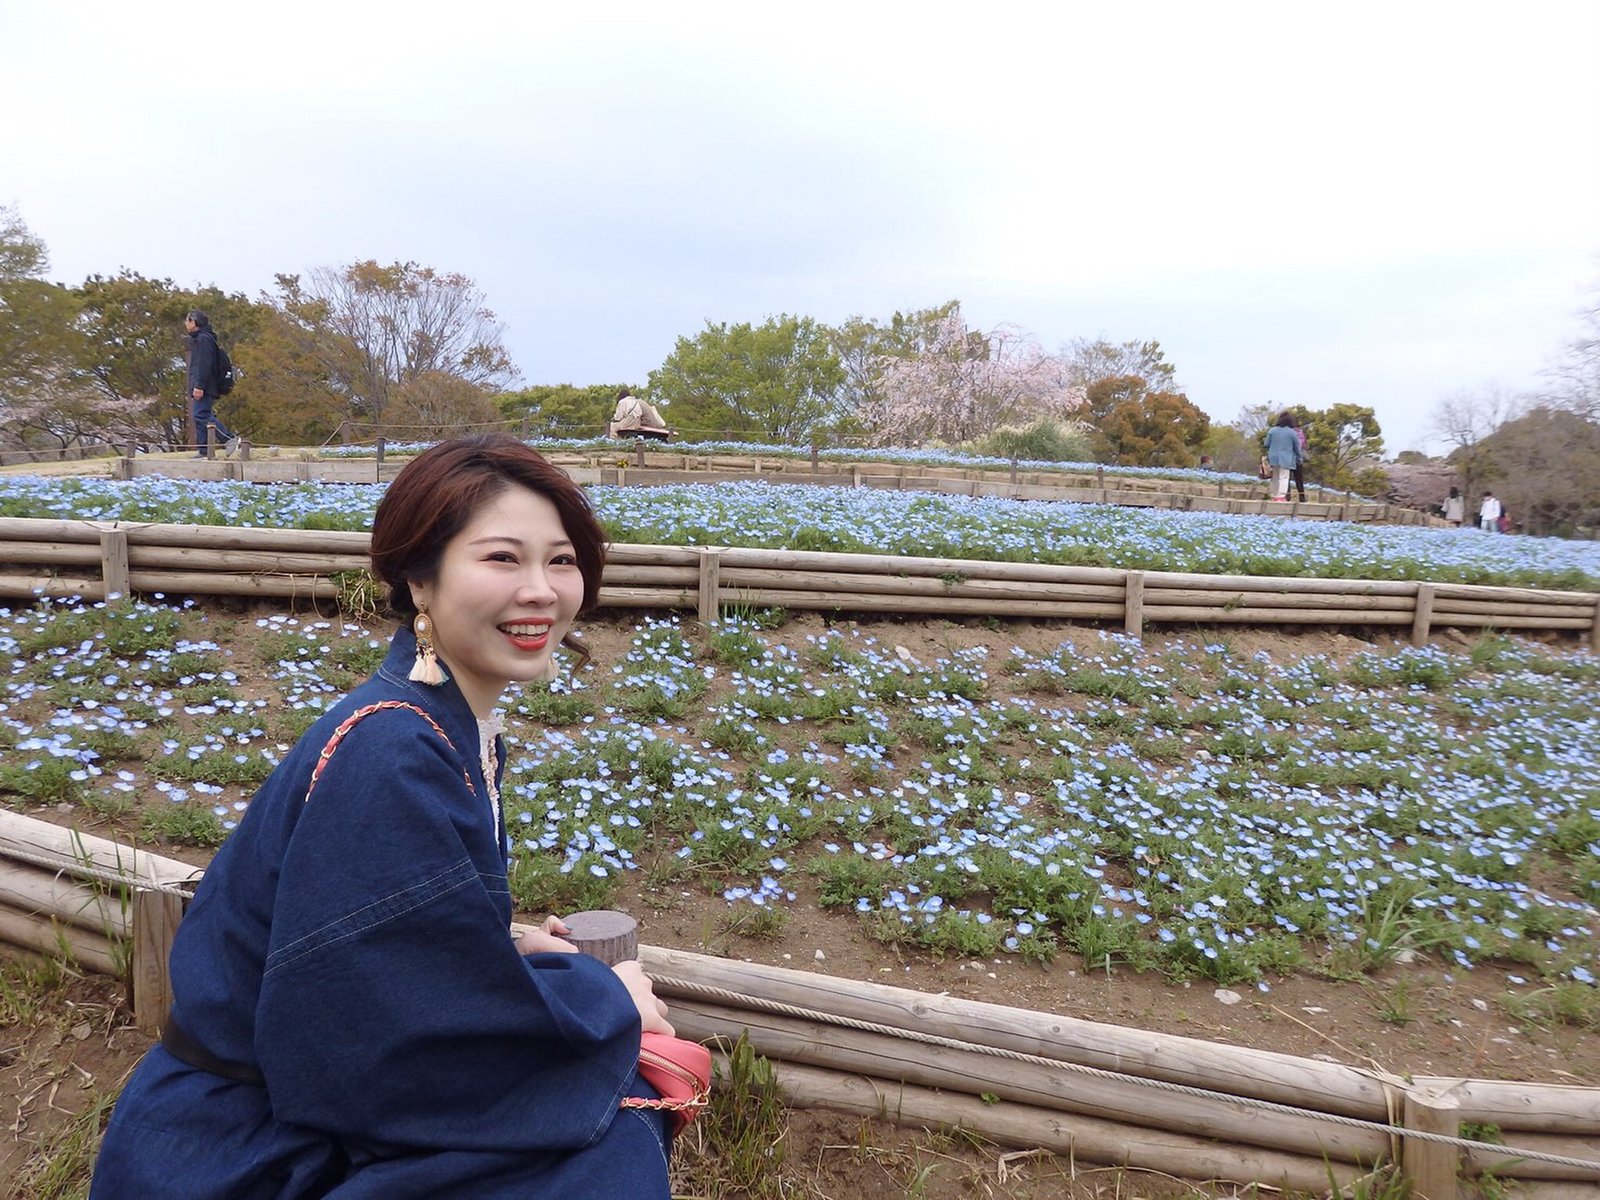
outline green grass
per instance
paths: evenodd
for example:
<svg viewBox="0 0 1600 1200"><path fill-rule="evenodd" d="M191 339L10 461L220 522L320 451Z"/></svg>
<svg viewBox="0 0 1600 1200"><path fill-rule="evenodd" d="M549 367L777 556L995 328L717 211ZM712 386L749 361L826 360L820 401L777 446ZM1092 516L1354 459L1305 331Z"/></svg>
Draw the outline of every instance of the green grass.
<svg viewBox="0 0 1600 1200"><path fill-rule="evenodd" d="M226 833L221 820L207 805L191 803L148 809L140 821L140 832L147 839L168 843L208 848L220 846L225 839Z"/></svg>
<svg viewBox="0 0 1600 1200"><path fill-rule="evenodd" d="M73 774L82 770L82 765L75 759L43 754L24 763L12 762L0 767L0 793L6 793L32 804L79 803L84 795L83 782L73 778Z"/></svg>
<svg viewBox="0 0 1600 1200"><path fill-rule="evenodd" d="M714 1079L709 1107L694 1127L701 1137L679 1147L675 1159L675 1175L691 1189L685 1194L712 1200L782 1200L795 1195L793 1180L786 1180L786 1110L771 1062L754 1052L743 1034L729 1050L727 1070L718 1069Z"/></svg>

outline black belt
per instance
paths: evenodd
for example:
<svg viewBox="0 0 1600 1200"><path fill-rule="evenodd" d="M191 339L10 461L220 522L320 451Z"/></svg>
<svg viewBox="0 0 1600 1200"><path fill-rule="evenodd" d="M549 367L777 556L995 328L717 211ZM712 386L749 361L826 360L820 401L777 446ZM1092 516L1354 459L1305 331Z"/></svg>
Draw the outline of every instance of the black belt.
<svg viewBox="0 0 1600 1200"><path fill-rule="evenodd" d="M213 1054L191 1036L169 1015L162 1032L161 1043L165 1050L175 1058L187 1065L235 1082L265 1086L265 1078L255 1066L224 1060Z"/></svg>

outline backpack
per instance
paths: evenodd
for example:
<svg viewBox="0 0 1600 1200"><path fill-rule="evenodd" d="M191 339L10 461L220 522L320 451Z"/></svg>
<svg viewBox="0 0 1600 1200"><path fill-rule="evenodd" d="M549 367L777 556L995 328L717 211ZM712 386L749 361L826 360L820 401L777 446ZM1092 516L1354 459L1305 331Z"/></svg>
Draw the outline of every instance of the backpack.
<svg viewBox="0 0 1600 1200"><path fill-rule="evenodd" d="M215 390L219 397L229 395L234 388L237 378L237 374L229 356L218 341L216 349Z"/></svg>

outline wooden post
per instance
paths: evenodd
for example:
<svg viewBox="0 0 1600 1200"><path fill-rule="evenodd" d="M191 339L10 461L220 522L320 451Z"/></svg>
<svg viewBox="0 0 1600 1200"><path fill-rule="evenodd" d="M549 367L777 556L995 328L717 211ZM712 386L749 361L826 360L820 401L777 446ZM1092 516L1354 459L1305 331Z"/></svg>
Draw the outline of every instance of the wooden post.
<svg viewBox="0 0 1600 1200"><path fill-rule="evenodd" d="M1425 582L1419 584L1417 590L1415 614L1412 628L1411 639L1413 647L1422 647L1426 642L1431 632L1431 620L1435 596L1435 584Z"/></svg>
<svg viewBox="0 0 1600 1200"><path fill-rule="evenodd" d="M1126 574L1125 615L1125 632L1136 637L1142 637L1144 580L1145 576L1143 571L1130 570Z"/></svg>
<svg viewBox="0 0 1600 1200"><path fill-rule="evenodd" d="M251 443L247 437L240 436L238 440L238 462L245 462L249 461L251 447Z"/></svg>
<svg viewBox="0 0 1600 1200"><path fill-rule="evenodd" d="M386 448L386 439L380 436L376 441L376 455L375 482L382 482L382 471Z"/></svg>
<svg viewBox="0 0 1600 1200"><path fill-rule="evenodd" d="M1402 1136L1401 1171L1411 1184L1412 1194L1422 1200L1456 1200L1459 1150L1455 1146L1439 1142L1409 1138ZM1459 1129L1459 1101L1435 1089L1411 1088L1406 1091L1403 1112L1403 1122L1406 1130L1455 1136Z"/></svg>
<svg viewBox="0 0 1600 1200"><path fill-rule="evenodd" d="M810 447L811 469L812 473L815 474L819 471L819 447L815 440L813 440Z"/></svg>
<svg viewBox="0 0 1600 1200"><path fill-rule="evenodd" d="M1597 602L1595 618L1591 627L1590 646L1591 651L1600 655L1600 603Z"/></svg>
<svg viewBox="0 0 1600 1200"><path fill-rule="evenodd" d="M1013 486L1018 482L1018 459L1016 454L1012 454L1010 461L1010 472L1009 481Z"/></svg>
<svg viewBox="0 0 1600 1200"><path fill-rule="evenodd" d="M862 485L862 470L860 466L852 466L852 486L859 489Z"/></svg>
<svg viewBox="0 0 1600 1200"><path fill-rule="evenodd" d="M720 614L720 547L702 547L699 553L698 618L702 625L709 626L717 620Z"/></svg>
<svg viewBox="0 0 1600 1200"><path fill-rule="evenodd" d="M166 1022L172 999L168 962L171 946L183 913L183 896L172 892L139 890L134 893L132 974L131 985L135 1022L138 1029L150 1036L158 1036Z"/></svg>
<svg viewBox="0 0 1600 1200"><path fill-rule="evenodd" d="M641 468L645 466L645 462L644 437L638 437L635 439L636 445L636 464Z"/></svg>
<svg viewBox="0 0 1600 1200"><path fill-rule="evenodd" d="M100 531L101 564L102 576L105 588L105 597L108 601L116 597L124 598L129 594L128 539L127 531L122 529Z"/></svg>

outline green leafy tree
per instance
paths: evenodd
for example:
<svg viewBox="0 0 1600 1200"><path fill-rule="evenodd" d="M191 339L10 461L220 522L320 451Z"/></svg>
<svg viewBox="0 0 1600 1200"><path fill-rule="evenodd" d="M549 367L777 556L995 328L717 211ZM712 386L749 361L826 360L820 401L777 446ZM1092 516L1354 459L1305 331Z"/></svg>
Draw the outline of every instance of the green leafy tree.
<svg viewBox="0 0 1600 1200"><path fill-rule="evenodd" d="M48 267L48 255L45 243L30 231L17 208L13 206L0 206L0 283L32 278L42 278Z"/></svg>
<svg viewBox="0 0 1600 1200"><path fill-rule="evenodd" d="M190 443L187 377L187 345L182 320L190 309L203 309L232 357L264 320L258 305L243 295L209 287L193 290L180 289L169 279L151 279L126 269L114 277L92 276L80 287L81 372L99 392L109 413L126 426L125 434L171 447ZM232 410L249 394L247 381L224 404Z"/></svg>
<svg viewBox="0 0 1600 1200"><path fill-rule="evenodd" d="M1262 452L1260 439L1244 432L1232 424L1213 424L1199 448L1201 454L1210 457L1212 467L1217 471L1255 474Z"/></svg>
<svg viewBox="0 0 1600 1200"><path fill-rule="evenodd" d="M327 375L314 333L275 306L267 295L247 308L230 306L217 315L216 325L241 377L233 393L220 402L226 425L258 444L318 445L332 439L346 413L346 401Z"/></svg>
<svg viewBox="0 0 1600 1200"><path fill-rule="evenodd" d="M766 439L793 444L804 443L828 421L845 374L824 327L810 318L784 314L759 325L710 323L695 338L680 337L662 366L649 375L648 392L657 405L670 405L669 423L682 435L692 438Z"/></svg>
<svg viewBox="0 0 1600 1200"><path fill-rule="evenodd" d="M32 234L16 209L0 206L0 426L9 445L31 445L41 441L54 447L65 447L84 440L97 426L83 401L92 399L76 375L79 361L78 302L70 290L42 279L49 259L43 242Z"/></svg>
<svg viewBox="0 0 1600 1200"><path fill-rule="evenodd" d="M1112 375L1098 378L1086 386L1083 419L1097 425L1103 422L1113 409L1128 402L1139 402L1152 391L1146 379L1138 375Z"/></svg>
<svg viewBox="0 0 1600 1200"><path fill-rule="evenodd" d="M1150 467L1169 466L1195 466L1210 426L1210 418L1181 393L1161 391L1143 391L1138 394L1129 394L1115 403L1097 423L1097 447L1103 455L1118 464Z"/></svg>
<svg viewBox="0 0 1600 1200"><path fill-rule="evenodd" d="M181 302L172 302L170 282L149 281L127 272L111 280L93 277L77 290L42 280L49 259L42 241L32 235L14 209L0 209L0 413L8 441L28 445L45 444L63 448L132 435L148 436L149 411L168 380L182 333L177 323L161 331L162 314L170 312L181 322Z"/></svg>
<svg viewBox="0 0 1600 1200"><path fill-rule="evenodd" d="M505 419L524 423L530 435L557 438L580 438L601 436L615 409L618 396L624 386L635 395L642 394L642 388L621 384L603 384L580 387L572 384L539 385L501 394L495 401L500 415Z"/></svg>
<svg viewBox="0 0 1600 1200"><path fill-rule="evenodd" d="M1332 490L1351 491L1364 495L1382 495L1387 486L1386 476L1376 464L1384 451L1381 429L1372 408L1341 402L1323 410L1290 409L1298 418L1307 437L1305 475L1307 480Z"/></svg>
<svg viewBox="0 0 1600 1200"><path fill-rule="evenodd" d="M170 279L152 279L126 269L114 276L92 275L77 290L82 310L78 327L82 335L80 369L83 378L97 391L103 404L138 427L128 432L144 441L169 447L188 443L188 408L183 317L194 304Z"/></svg>

